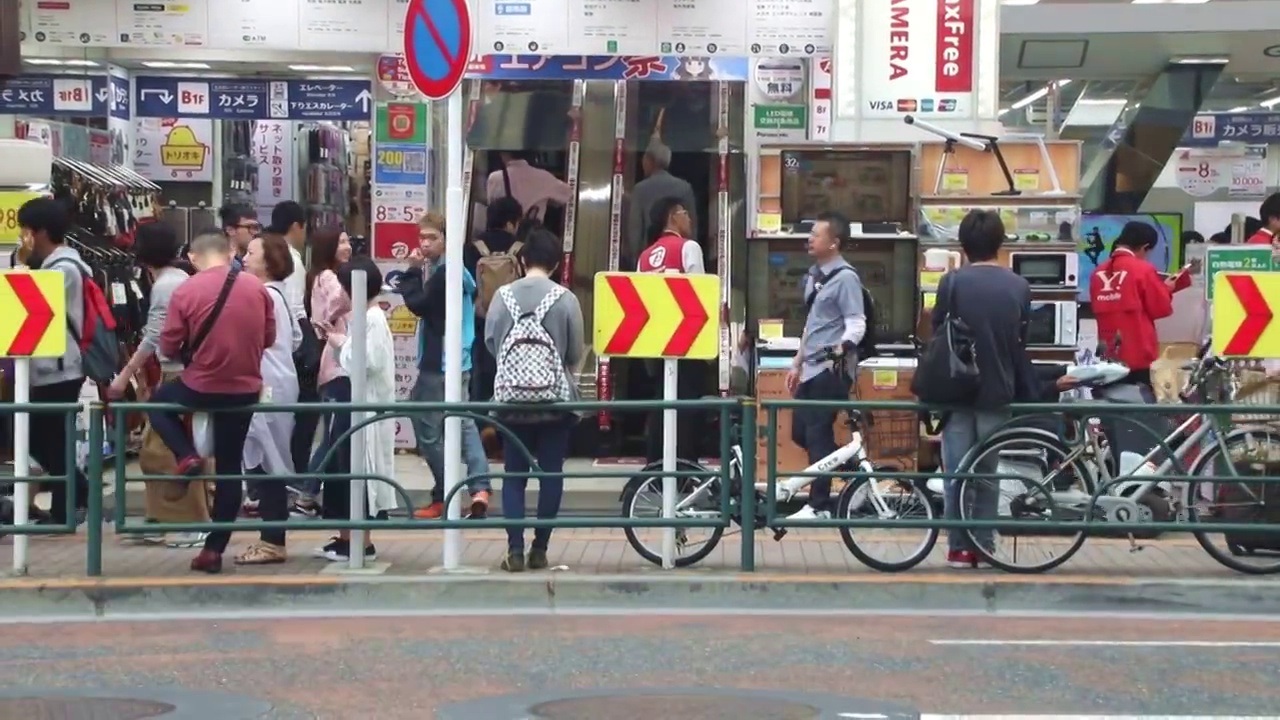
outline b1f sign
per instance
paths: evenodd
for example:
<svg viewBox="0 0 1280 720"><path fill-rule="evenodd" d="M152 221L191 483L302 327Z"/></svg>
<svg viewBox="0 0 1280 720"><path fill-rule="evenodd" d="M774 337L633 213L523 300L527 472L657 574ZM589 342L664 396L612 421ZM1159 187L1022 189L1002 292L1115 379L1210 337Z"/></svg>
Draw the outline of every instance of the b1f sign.
<svg viewBox="0 0 1280 720"><path fill-rule="evenodd" d="M860 115L866 119L897 119L908 114L946 119L969 119L974 114L978 44L975 40L978 0L881 0L859 4L860 14L858 33L861 44L860 80L858 91ZM992 33L990 42L996 42L999 36Z"/></svg>

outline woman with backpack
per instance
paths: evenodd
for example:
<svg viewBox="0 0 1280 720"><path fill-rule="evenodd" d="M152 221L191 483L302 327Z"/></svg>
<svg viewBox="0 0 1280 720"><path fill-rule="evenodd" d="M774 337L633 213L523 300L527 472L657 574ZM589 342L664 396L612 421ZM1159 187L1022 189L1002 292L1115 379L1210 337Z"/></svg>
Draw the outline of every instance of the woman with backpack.
<svg viewBox="0 0 1280 720"><path fill-rule="evenodd" d="M518 475L530 471L534 460L540 472L562 474L576 412L556 409L554 404L578 400L577 369L584 356L583 314L576 297L552 279L562 256L561 242L546 229L535 229L528 234L520 258L525 276L497 290L486 313L485 344L496 360L494 400L512 407L494 414L498 421L506 425L529 453L510 446L504 449L503 513L507 519L524 519L527 478ZM523 527L508 528L508 551L500 567L509 572L545 569L551 528L537 528L526 560ZM538 519L553 519L558 515L563 493L563 477L539 478Z"/></svg>

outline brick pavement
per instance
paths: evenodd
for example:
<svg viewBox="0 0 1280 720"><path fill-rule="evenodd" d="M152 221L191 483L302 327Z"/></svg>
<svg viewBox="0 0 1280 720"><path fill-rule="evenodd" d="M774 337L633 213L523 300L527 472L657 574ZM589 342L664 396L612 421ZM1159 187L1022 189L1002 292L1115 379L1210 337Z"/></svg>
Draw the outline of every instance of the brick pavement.
<svg viewBox="0 0 1280 720"><path fill-rule="evenodd" d="M1183 535L1142 542L1144 550L1132 554L1125 540L1090 539L1073 560L1044 577L1096 578L1100 581L1134 579L1227 579L1244 577L1215 563L1191 537ZM757 534L756 569L776 575L827 575L861 577L879 574L859 563L846 549L835 530L793 530L782 542L774 542L768 532ZM635 553L619 529L577 529L555 531L548 556L553 566L563 566L577 574L651 573L660 571ZM190 577L187 566L195 550L129 544L106 529L102 568L107 578ZM441 566L442 531L375 532L380 562L387 564L385 572L392 575L419 575ZM30 575L37 578L73 578L85 575L86 545L82 527L80 535L33 537L30 546ZM312 549L325 543L329 532L303 530L290 533L289 547L294 556L284 565L237 569L227 560L227 574L302 577L334 572L335 565L309 557ZM505 548L505 535L497 529L464 531L467 540L463 562L468 567L496 569ZM738 536L726 536L712 554L696 566L676 573L731 573L739 570L740 544ZM914 572L944 571L944 537L936 549ZM0 539L0 575L12 567L12 538ZM235 553L257 538L246 521L246 531L234 535L229 553ZM651 547L660 547L660 530L643 530ZM875 537L877 543L893 542L890 538ZM1043 543L1063 542L1044 537ZM980 572L999 576L997 570ZM954 571L959 575L974 575L970 572Z"/></svg>

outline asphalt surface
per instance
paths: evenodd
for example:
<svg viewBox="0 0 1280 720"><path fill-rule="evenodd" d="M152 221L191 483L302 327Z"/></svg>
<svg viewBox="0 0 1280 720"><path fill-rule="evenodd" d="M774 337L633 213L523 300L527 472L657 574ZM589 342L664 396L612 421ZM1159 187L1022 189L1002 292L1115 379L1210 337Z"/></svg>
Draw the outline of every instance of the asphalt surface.
<svg viewBox="0 0 1280 720"><path fill-rule="evenodd" d="M1177 617L1008 617L972 614L941 617L834 614L813 618L800 609L793 615L645 615L441 616L306 619L158 620L24 624L15 618L0 626L0 720L6 720L4 694L41 698L59 691L112 690L116 697L146 698L148 691L224 693L264 700L272 709L260 717L391 720L432 718L452 704L506 694L604 689L677 691L691 688L745 690L832 694L941 714L1201 715L1275 716L1280 708L1280 621ZM739 697L721 706L700 698L697 717L755 720ZM595 713L599 720L620 716Z"/></svg>

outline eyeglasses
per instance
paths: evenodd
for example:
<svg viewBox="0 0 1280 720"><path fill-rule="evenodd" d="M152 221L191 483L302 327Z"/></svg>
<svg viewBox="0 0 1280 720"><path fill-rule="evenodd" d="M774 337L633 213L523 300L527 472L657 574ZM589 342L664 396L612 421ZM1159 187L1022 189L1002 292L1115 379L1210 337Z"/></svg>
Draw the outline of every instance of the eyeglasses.
<svg viewBox="0 0 1280 720"><path fill-rule="evenodd" d="M249 223L242 223L235 226L238 228L247 230L251 232L258 232L262 230L262 224L255 222Z"/></svg>

